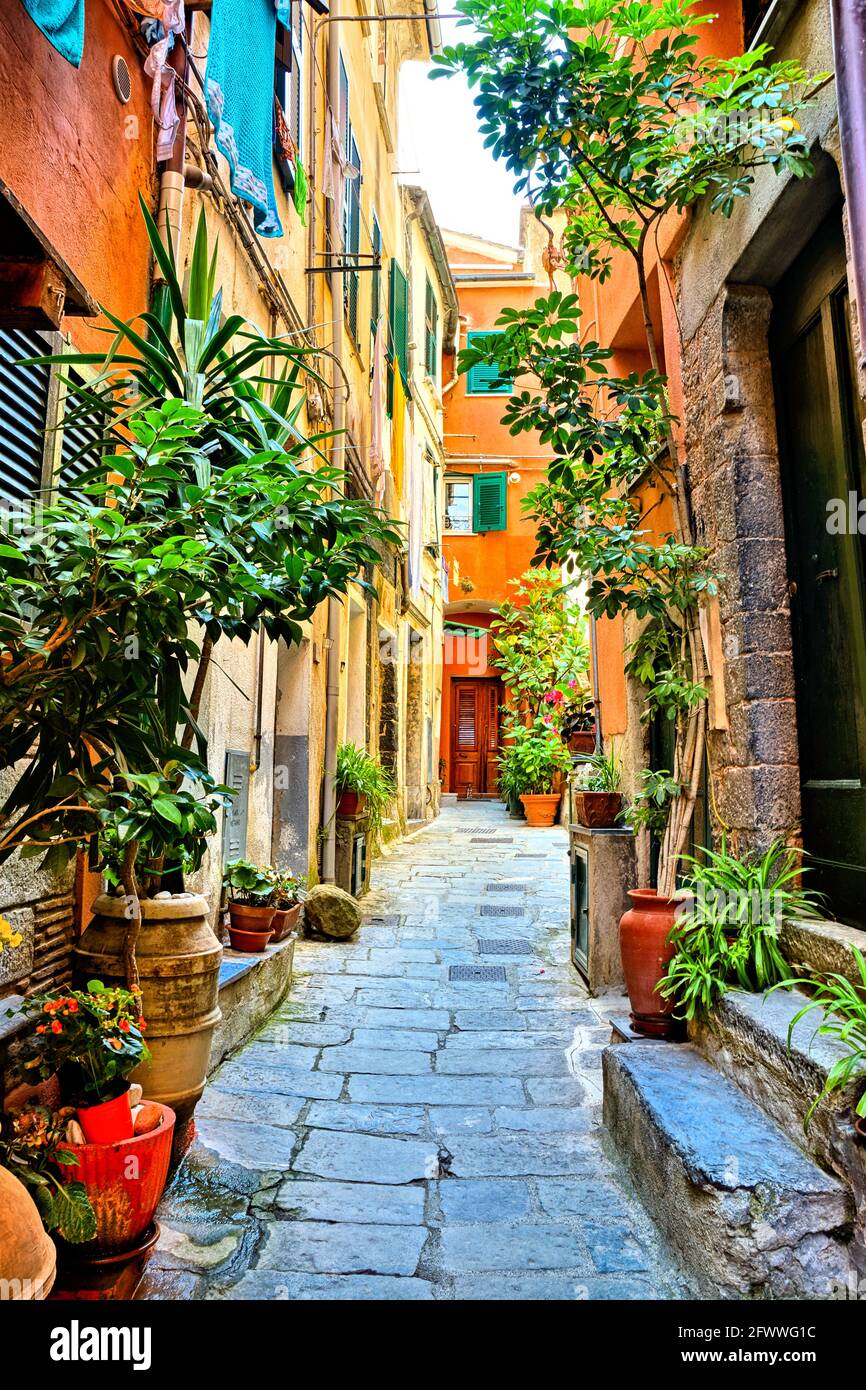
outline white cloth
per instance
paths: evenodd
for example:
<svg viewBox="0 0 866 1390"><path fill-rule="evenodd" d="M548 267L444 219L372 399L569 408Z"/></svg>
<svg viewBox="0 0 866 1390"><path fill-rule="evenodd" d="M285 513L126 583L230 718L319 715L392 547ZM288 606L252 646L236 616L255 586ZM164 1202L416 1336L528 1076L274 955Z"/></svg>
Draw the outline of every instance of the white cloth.
<svg viewBox="0 0 866 1390"><path fill-rule="evenodd" d="M185 33L184 0L128 0L135 10L161 22L165 35L153 45L144 64L144 72L152 78L151 107L158 130L156 156L158 162L171 158L180 122L176 98L176 74L168 65L167 59L176 37Z"/></svg>

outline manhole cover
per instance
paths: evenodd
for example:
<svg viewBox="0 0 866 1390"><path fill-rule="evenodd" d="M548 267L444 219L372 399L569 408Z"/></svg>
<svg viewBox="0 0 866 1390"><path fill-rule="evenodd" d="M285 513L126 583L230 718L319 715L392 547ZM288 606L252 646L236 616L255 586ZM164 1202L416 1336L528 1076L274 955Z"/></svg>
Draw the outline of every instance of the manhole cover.
<svg viewBox="0 0 866 1390"><path fill-rule="evenodd" d="M517 955L532 954L532 946L529 940L514 938L492 938L490 939L480 939L478 945L481 954Z"/></svg>
<svg viewBox="0 0 866 1390"><path fill-rule="evenodd" d="M525 914L523 906L507 904L482 904L479 908L479 914L483 916L492 917L505 917L512 918L523 917Z"/></svg>
<svg viewBox="0 0 866 1390"><path fill-rule="evenodd" d="M512 893L525 891L525 885L516 883L488 883L486 886L488 892L499 893Z"/></svg>
<svg viewBox="0 0 866 1390"><path fill-rule="evenodd" d="M512 838L489 837L476 836L471 839L470 843L485 844L513 844Z"/></svg>
<svg viewBox="0 0 866 1390"><path fill-rule="evenodd" d="M473 965L465 964L456 964L449 967L449 982L506 982L506 975L504 966Z"/></svg>

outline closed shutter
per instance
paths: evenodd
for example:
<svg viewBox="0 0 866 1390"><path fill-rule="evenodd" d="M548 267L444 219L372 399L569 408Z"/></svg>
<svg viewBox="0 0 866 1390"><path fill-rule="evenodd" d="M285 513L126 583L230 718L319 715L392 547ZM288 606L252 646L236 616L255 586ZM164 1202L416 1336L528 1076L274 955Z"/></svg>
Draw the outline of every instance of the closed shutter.
<svg viewBox="0 0 866 1390"><path fill-rule="evenodd" d="M51 385L51 369L48 365L22 366L21 359L48 354L52 349L50 338L38 332L12 329L0 331L0 496L12 501L28 501L42 487L45 440Z"/></svg>
<svg viewBox="0 0 866 1390"><path fill-rule="evenodd" d="M496 364L478 363L470 369L467 376L467 393L476 395L485 394L510 394L512 387L511 379L503 378ZM482 347L485 340L501 336L497 333L485 332L470 332L467 336L467 346L472 347Z"/></svg>
<svg viewBox="0 0 866 1390"><path fill-rule="evenodd" d="M250 753L234 750L226 750L225 783L236 793L225 811L223 833L223 861L228 862L246 856L250 770Z"/></svg>
<svg viewBox="0 0 866 1390"><path fill-rule="evenodd" d="M473 529L477 532L484 532L506 529L506 493L507 477L505 473L477 474L474 479L473 496Z"/></svg>
<svg viewBox="0 0 866 1390"><path fill-rule="evenodd" d="M76 491L75 483L83 473L96 466L100 458L98 445L102 432L85 418L72 424L64 423L62 434L61 463L58 484L61 494L71 495L81 500L95 500L93 496ZM65 410L74 413L80 404L80 399L72 392L68 392L65 401ZM76 372L70 370L64 374L77 385L83 384L83 378Z"/></svg>
<svg viewBox="0 0 866 1390"><path fill-rule="evenodd" d="M374 339L381 310L381 270L377 268L371 272L371 329ZM382 246L381 230L377 218L374 212L372 220L371 248L375 258L380 261Z"/></svg>
<svg viewBox="0 0 866 1390"><path fill-rule="evenodd" d="M438 309L433 288L428 278L426 283L425 306L425 372L434 381L437 377L438 337Z"/></svg>
<svg viewBox="0 0 866 1390"><path fill-rule="evenodd" d="M359 171L357 177L346 180L346 226L344 236L344 248L349 258L356 263L360 248L361 163L357 144L351 136L349 161ZM358 270L350 270L344 273L345 306L348 324L354 342L358 345L358 309L360 274Z"/></svg>
<svg viewBox="0 0 866 1390"><path fill-rule="evenodd" d="M458 748L472 750L477 747L476 714L476 694L474 689L461 688L458 692L457 733Z"/></svg>
<svg viewBox="0 0 866 1390"><path fill-rule="evenodd" d="M389 292L389 361L397 361L404 384L408 388L408 281L397 261L392 258L390 269Z"/></svg>

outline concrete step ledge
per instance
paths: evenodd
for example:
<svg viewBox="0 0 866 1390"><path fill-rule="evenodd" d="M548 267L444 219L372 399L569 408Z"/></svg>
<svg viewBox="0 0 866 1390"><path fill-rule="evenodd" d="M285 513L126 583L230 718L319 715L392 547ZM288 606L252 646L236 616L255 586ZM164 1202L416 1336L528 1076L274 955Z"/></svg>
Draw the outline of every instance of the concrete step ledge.
<svg viewBox="0 0 866 1390"><path fill-rule="evenodd" d="M220 970L219 1004L223 1017L214 1032L208 1067L208 1076L234 1051L253 1036L282 1001L291 986L295 937L291 936L275 945L268 946L263 953L242 953L225 948Z"/></svg>
<svg viewBox="0 0 866 1390"><path fill-rule="evenodd" d="M660 1048L653 1044L633 1043L606 1048L604 1055L604 1121L627 1164L642 1200L705 1294L733 1298L826 1298L847 1287L852 1268L850 1241L853 1205L850 1193L838 1179L822 1171L756 1105L689 1044Z"/></svg>
<svg viewBox="0 0 866 1390"><path fill-rule="evenodd" d="M860 978L852 946L856 946L866 954L866 939L863 932L836 922L790 920L783 922L779 932L779 945L784 956L791 964L796 976L811 976L837 972L858 983Z"/></svg>

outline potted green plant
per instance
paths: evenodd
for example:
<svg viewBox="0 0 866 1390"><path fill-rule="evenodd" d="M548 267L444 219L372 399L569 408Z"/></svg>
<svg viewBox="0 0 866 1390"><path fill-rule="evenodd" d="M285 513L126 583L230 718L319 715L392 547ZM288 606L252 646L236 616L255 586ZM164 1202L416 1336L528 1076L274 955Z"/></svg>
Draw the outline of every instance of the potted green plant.
<svg viewBox="0 0 866 1390"><path fill-rule="evenodd" d="M373 756L353 743L347 742L338 746L336 764L337 814L344 817L367 816L373 835L381 832L384 812L396 793L394 779Z"/></svg>
<svg viewBox="0 0 866 1390"><path fill-rule="evenodd" d="M229 934L233 949L248 952L259 952L264 950L273 935L273 921L276 909L274 898L275 885L272 871L241 859L225 863L223 885L227 895L229 915Z"/></svg>
<svg viewBox="0 0 866 1390"><path fill-rule="evenodd" d="M502 800L506 803L510 816L517 819L526 817L520 798L525 789L523 772L512 744L507 744L499 758L499 768L498 789Z"/></svg>
<svg viewBox="0 0 866 1390"><path fill-rule="evenodd" d="M570 765L569 754L556 731L543 715L528 726L516 726L511 730L517 773L524 788L520 795L520 800L526 812L527 823L534 827L549 827L555 823L561 797L557 784Z"/></svg>
<svg viewBox="0 0 866 1390"><path fill-rule="evenodd" d="M590 828L613 828L616 824L622 811L621 770L614 747L607 753L599 752L575 765L572 772L575 812L580 823Z"/></svg>
<svg viewBox="0 0 866 1390"><path fill-rule="evenodd" d="M296 875L290 870L271 869L271 877L273 885L272 898L275 910L272 926L273 930L272 943L280 942L297 929L303 908L303 899L307 881L305 875Z"/></svg>
<svg viewBox="0 0 866 1390"><path fill-rule="evenodd" d="M134 1130L129 1097L129 1075L150 1056L143 1034L145 1023L141 1015L140 993L92 979L85 990L53 991L26 997L20 1007L25 1016L38 1017L30 1041L31 1055L24 1064L26 1070L35 1070L43 1080L57 1074L77 1113L87 1143L102 1144L132 1138Z"/></svg>

